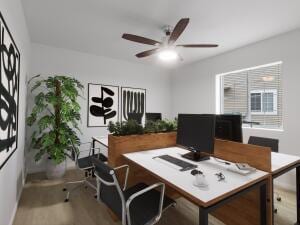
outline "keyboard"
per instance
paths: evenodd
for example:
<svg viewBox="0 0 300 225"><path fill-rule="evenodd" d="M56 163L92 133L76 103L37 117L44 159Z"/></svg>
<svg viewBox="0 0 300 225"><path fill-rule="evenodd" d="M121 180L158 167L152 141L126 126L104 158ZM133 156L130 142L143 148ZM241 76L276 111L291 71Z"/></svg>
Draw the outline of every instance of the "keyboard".
<svg viewBox="0 0 300 225"><path fill-rule="evenodd" d="M158 156L154 158L158 158L166 161L175 165L179 167L181 167L180 171L185 171L197 168L197 165L192 164L180 159L173 157L169 155L160 155L162 156Z"/></svg>

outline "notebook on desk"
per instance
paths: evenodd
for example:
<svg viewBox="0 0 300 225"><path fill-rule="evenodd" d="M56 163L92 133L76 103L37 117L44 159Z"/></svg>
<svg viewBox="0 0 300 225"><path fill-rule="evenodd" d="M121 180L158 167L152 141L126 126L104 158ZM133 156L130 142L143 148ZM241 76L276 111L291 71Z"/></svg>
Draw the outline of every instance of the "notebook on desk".
<svg viewBox="0 0 300 225"><path fill-rule="evenodd" d="M236 164L234 163L231 164L231 165L227 167L228 172L229 171L243 175L247 175L256 171L256 169L252 167L250 168L252 169L246 170L245 170L238 168Z"/></svg>

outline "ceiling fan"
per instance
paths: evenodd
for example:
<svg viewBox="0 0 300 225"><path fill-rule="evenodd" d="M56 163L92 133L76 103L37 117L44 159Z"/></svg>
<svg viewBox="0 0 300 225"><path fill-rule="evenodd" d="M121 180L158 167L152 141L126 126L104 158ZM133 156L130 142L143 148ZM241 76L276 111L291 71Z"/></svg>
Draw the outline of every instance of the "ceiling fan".
<svg viewBox="0 0 300 225"><path fill-rule="evenodd" d="M166 35L163 39L163 41L158 41L140 36L126 33L123 34L122 37L124 39L135 42L144 44L156 46L156 48L138 53L136 56L137 58L141 58L149 56L158 53L160 53L160 58L164 59L171 58L173 59L178 58L178 53L174 50L178 47L191 48L207 48L218 47L218 45L216 44L186 44L176 45L174 44L183 32L187 26L189 22L189 18L182 18L176 25L173 30L170 26L167 26L164 30Z"/></svg>

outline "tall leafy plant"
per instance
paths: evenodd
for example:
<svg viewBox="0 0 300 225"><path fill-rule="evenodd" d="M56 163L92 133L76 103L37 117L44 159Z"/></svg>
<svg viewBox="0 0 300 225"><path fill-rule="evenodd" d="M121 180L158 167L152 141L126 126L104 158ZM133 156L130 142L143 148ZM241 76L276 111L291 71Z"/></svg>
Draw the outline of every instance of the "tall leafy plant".
<svg viewBox="0 0 300 225"><path fill-rule="evenodd" d="M35 104L30 115L27 119L27 124L35 128L31 138L31 145L33 149L37 149L37 152L35 156L36 161L40 160L44 154L48 154L51 159L57 164L63 162L66 158L66 152L71 142L77 147L79 144L79 140L76 131L80 131L78 124L80 120L80 106L76 100L80 96L79 91L83 89L83 85L76 79L65 76L49 76L48 78L36 81L31 90L32 94L36 92L34 99Z"/></svg>

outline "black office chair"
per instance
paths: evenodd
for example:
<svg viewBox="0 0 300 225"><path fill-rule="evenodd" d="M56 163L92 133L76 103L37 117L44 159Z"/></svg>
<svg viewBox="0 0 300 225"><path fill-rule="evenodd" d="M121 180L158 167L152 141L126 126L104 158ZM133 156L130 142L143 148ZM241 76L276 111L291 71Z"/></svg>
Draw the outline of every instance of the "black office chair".
<svg viewBox="0 0 300 225"><path fill-rule="evenodd" d="M256 145L264 147L270 147L273 153L274 152L278 152L279 144L279 140L277 139L268 138L262 137L250 136L248 142L248 144Z"/></svg>
<svg viewBox="0 0 300 225"><path fill-rule="evenodd" d="M140 183L127 189L127 181L129 170L129 166L125 165L112 169L106 164L97 159L93 158L92 160L95 167L95 175L98 181L97 189L98 199L107 205L118 217L122 221L122 225L151 225L157 223L161 216L162 212L171 206L175 206L176 202L164 195L165 189L165 185L162 183L157 183L150 186L143 183ZM122 189L114 172L120 169L126 169L126 175L123 187ZM155 189L160 188L160 192Z"/></svg>
<svg viewBox="0 0 300 225"><path fill-rule="evenodd" d="M96 158L106 163L107 159L108 158L101 153L100 152L100 148L93 148L92 144L91 142L83 143L80 144L80 148L85 148L80 150L76 148L72 142L70 142L70 144L69 149L71 153L71 154L67 156L73 161L75 161L75 166L77 170L83 171L85 175L84 179L80 180L73 181L67 182L65 184L65 188L63 188L63 191L68 191L64 202L68 202L70 197L70 194L80 187L84 185L85 187L89 186L94 189L96 190L98 188L89 180L93 179L94 171L94 166L91 160L91 158ZM73 184L71 185L77 184L79 184L78 185L69 190L67 186ZM83 156L82 158L82 154L88 151L88 156ZM95 154L95 150L99 150L98 153Z"/></svg>
<svg viewBox="0 0 300 225"><path fill-rule="evenodd" d="M265 147L270 147L272 152L279 152L279 140L277 139L268 138L262 137L250 136L248 142L248 144L250 144ZM276 194L276 200L280 202L282 200L280 195L278 193L274 193ZM278 210L275 207L274 211L276 214Z"/></svg>

